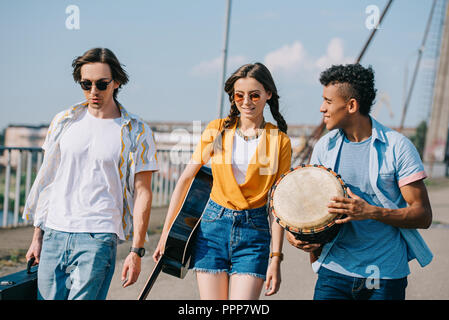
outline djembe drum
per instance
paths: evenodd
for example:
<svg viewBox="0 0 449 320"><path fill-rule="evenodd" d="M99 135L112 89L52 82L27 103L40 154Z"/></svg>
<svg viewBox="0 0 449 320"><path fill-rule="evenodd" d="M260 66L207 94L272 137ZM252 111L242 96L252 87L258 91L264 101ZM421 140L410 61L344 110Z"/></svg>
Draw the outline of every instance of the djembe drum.
<svg viewBox="0 0 449 320"><path fill-rule="evenodd" d="M344 215L333 214L328 212L328 204L333 196L348 197L345 184L339 175L330 169L319 165L302 165L293 169L282 175L271 189L269 193L269 209L277 222L285 229L295 235L296 239L313 243L325 243L331 241L339 231L340 225L334 221Z"/></svg>

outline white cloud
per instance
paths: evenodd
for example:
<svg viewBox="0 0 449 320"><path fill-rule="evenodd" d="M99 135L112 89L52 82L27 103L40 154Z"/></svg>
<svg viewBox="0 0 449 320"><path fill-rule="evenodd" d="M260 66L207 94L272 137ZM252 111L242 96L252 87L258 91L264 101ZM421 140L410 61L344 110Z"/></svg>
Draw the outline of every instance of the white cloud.
<svg viewBox="0 0 449 320"><path fill-rule="evenodd" d="M299 41L295 41L292 45L286 45L272 52L268 53L265 57L264 62L267 67L272 71L283 70L288 71L292 70L297 69L303 65L306 57L306 52L303 45Z"/></svg>
<svg viewBox="0 0 449 320"><path fill-rule="evenodd" d="M302 77L312 77L314 80L322 70L334 64L341 64L352 63L354 58L344 56L344 45L342 39L338 38L332 38L329 43L325 54L318 58L310 56L302 43L298 40L294 41L266 54L264 59L264 63L273 74L282 74L286 76L292 75L293 76L298 75L300 71ZM221 71L222 65L222 57L217 57L215 59L204 61L193 67L190 73L195 76L207 76L213 74L217 74ZM227 73L232 72L241 65L248 63L250 59L241 55L228 57ZM304 74L305 70L308 73Z"/></svg>
<svg viewBox="0 0 449 320"><path fill-rule="evenodd" d="M315 62L315 66L321 70L323 70L335 64L346 64L351 63L355 60L351 57L344 57L344 48L343 41L339 38L333 38L328 45L326 55L321 57Z"/></svg>
<svg viewBox="0 0 449 320"><path fill-rule="evenodd" d="M202 76L214 74L220 72L222 67L222 58L221 56L211 60L204 61L193 67L191 73L196 76ZM228 57L227 66L227 70L233 70L242 65L248 62L247 58L243 56L232 56Z"/></svg>
<svg viewBox="0 0 449 320"><path fill-rule="evenodd" d="M343 41L339 38L332 38L327 47L326 54L318 58L312 57L306 50L304 46L300 41L296 41L291 44L284 45L280 48L268 53L265 57L264 61L268 68L273 72L283 71L284 74L289 73L293 74L299 71L308 71L315 74L332 65L333 64L343 64L352 63L354 59L351 57L345 57Z"/></svg>

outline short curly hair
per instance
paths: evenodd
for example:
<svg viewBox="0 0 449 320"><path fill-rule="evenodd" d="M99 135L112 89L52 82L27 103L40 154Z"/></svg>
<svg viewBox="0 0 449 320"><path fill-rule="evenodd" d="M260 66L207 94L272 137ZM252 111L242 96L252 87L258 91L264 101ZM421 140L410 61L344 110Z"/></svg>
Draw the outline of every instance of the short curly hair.
<svg viewBox="0 0 449 320"><path fill-rule="evenodd" d="M348 99L353 98L358 101L360 108L360 113L363 115L367 115L370 113L377 91L374 86L374 72L371 66L365 68L357 63L358 64L334 65L321 73L320 78L320 83L325 87L329 85L342 84L339 87L339 91L343 98Z"/></svg>

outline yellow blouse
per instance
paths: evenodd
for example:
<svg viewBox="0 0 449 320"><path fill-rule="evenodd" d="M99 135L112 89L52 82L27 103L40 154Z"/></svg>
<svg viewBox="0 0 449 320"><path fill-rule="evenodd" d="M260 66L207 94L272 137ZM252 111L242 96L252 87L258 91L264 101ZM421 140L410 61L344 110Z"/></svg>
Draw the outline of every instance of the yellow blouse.
<svg viewBox="0 0 449 320"><path fill-rule="evenodd" d="M248 166L245 182L239 185L235 179L232 169L232 155L234 136L237 123L231 128L225 130L222 141L219 137L217 142L212 143L223 128L224 119L217 119L210 122L202 134L201 138L192 156L192 162L206 164L212 155L211 164L213 179L213 186L210 196L212 200L224 207L234 210L243 210L261 207L266 204L269 190L281 175L290 169L291 163L291 143L288 136L271 123L267 122L261 136L255 153Z"/></svg>

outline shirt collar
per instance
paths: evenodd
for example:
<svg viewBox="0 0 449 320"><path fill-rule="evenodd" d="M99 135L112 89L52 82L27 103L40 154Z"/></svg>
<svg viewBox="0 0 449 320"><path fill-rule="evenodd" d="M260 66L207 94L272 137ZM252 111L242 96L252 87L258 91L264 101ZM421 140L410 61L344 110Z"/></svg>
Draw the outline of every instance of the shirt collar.
<svg viewBox="0 0 449 320"><path fill-rule="evenodd" d="M70 119L72 119L78 117L81 113L83 111L87 108L88 104L87 100L82 102L77 104L71 107L61 120ZM132 118L134 118L116 99L116 102L120 110L121 116L121 125L123 126L128 125Z"/></svg>
<svg viewBox="0 0 449 320"><path fill-rule="evenodd" d="M370 116L371 121L372 125L372 133L373 141L376 140L378 140L383 143L386 143L385 133L384 128L381 124L372 117Z"/></svg>
<svg viewBox="0 0 449 320"><path fill-rule="evenodd" d="M116 102L120 110L121 116L121 122L122 126L129 125L127 124L131 121L131 117L127 110L116 100Z"/></svg>
<svg viewBox="0 0 449 320"><path fill-rule="evenodd" d="M384 128L381 124L372 117L370 116L371 121L372 125L372 137L373 141L378 140L383 143L386 143ZM344 133L342 129L337 129L330 132L330 136L329 136L331 140L334 139L342 138L344 137Z"/></svg>

